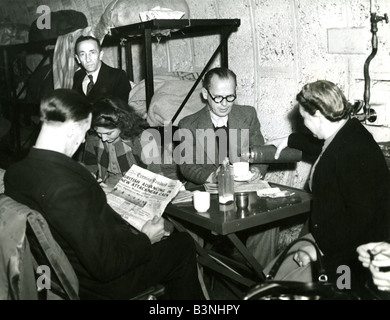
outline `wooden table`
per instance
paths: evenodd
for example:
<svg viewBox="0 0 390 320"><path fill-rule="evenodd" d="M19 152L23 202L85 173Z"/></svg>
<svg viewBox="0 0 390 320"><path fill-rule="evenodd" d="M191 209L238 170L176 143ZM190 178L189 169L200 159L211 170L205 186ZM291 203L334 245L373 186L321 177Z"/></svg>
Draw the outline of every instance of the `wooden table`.
<svg viewBox="0 0 390 320"><path fill-rule="evenodd" d="M212 250L212 248L203 248L197 242L198 262L202 265L215 271L237 282L249 287L265 279L263 268L248 250L236 234L237 232L258 226L263 226L270 223L275 223L291 217L304 214L309 212L311 208L311 194L299 189L272 183L269 184L273 187L278 187L282 190L287 190L295 193L287 197L279 198L268 198L258 197L256 192L249 192L249 204L247 210L237 209L235 202L228 205L220 205L218 202L218 195L211 195L211 203L210 208L207 213L198 213L194 208L192 202L177 204L169 204L166 209L164 214L176 227L180 231L188 231L184 226L192 225L203 228L217 234L227 237L242 255L247 263L244 264L222 255Z"/></svg>

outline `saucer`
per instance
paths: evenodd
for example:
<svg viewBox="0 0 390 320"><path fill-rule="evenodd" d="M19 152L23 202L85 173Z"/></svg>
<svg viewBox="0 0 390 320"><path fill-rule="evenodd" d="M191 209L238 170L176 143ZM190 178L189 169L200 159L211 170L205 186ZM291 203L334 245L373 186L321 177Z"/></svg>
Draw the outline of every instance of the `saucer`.
<svg viewBox="0 0 390 320"><path fill-rule="evenodd" d="M250 172L245 176L234 176L234 180L240 182L249 181L255 174L254 172Z"/></svg>

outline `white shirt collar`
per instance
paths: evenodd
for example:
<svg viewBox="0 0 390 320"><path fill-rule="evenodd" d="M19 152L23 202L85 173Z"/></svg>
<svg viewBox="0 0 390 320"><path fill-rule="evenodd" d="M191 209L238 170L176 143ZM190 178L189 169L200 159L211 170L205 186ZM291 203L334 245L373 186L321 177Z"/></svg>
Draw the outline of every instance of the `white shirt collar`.
<svg viewBox="0 0 390 320"><path fill-rule="evenodd" d="M216 128L219 127L226 126L227 128L228 116L229 115L223 116L225 117L220 117L215 114L211 111L210 112L211 119L213 123Z"/></svg>
<svg viewBox="0 0 390 320"><path fill-rule="evenodd" d="M82 84L83 92L86 93L88 84L90 81L88 75L89 75L88 72L83 80ZM92 75L94 84L96 84L97 79L101 66L100 64L100 67L96 70L94 72L90 73Z"/></svg>
<svg viewBox="0 0 390 320"><path fill-rule="evenodd" d="M93 78L93 82L96 83L97 79L101 66L100 64L100 67L98 69L91 73L87 73L84 79L84 81L89 82L89 77L87 76L91 74Z"/></svg>

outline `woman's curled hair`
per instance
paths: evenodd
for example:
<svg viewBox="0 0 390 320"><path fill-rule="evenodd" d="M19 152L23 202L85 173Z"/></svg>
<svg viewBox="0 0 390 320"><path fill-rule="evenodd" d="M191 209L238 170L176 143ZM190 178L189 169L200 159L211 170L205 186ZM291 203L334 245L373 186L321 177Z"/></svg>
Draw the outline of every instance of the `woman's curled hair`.
<svg viewBox="0 0 390 320"><path fill-rule="evenodd" d="M309 114L314 115L317 110L321 112L325 118L332 122L338 121L349 117L352 110L352 105L347 100L340 88L332 82L325 80L319 80L314 82L306 84L298 94L296 98L298 102Z"/></svg>
<svg viewBox="0 0 390 320"><path fill-rule="evenodd" d="M139 115L134 109L121 99L117 97L107 97L96 102L93 106L92 128L101 127L108 129L120 129L121 131L120 137L125 140L129 139L131 140L141 134L143 130L147 129L149 126L148 122Z"/></svg>

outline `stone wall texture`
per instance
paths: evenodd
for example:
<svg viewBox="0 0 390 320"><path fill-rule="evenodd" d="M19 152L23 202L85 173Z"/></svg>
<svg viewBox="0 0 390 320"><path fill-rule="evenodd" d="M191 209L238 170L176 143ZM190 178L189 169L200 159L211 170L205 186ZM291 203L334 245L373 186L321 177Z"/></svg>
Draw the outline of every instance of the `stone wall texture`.
<svg viewBox="0 0 390 320"><path fill-rule="evenodd" d="M351 102L363 99L364 81L363 67L366 59L371 52L370 11L370 0L187 0L191 18L241 18L241 24L237 31L229 38L229 65L238 75L238 103L252 105L256 108L264 136L268 140L287 135L296 129L295 96L305 83L319 79L326 79L339 84ZM218 44L218 38L214 36L204 36L195 38L176 40L163 39L154 45L154 66L156 72L189 71L201 71ZM371 103L380 106L382 118L379 122L383 125L390 126L390 116L386 118L390 105L387 105L390 97L390 66L389 62L390 42L390 25L383 22L378 22L378 53L370 64L371 86ZM36 9L43 1L37 0L10 1L0 0L0 20L9 19L18 23L30 23L37 18ZM328 29L351 29L359 27L362 33L350 40L356 43L364 42L365 52L332 53L328 52ZM110 0L89 0L85 1L65 0L51 0L45 2L54 11L64 9L75 9L85 13L90 24L96 23ZM296 166L272 167L266 179L299 187L305 185L310 168L309 164L301 162ZM390 0L377 0L374 7L378 15L390 14ZM139 48L134 48L134 66L141 65ZM220 61L215 61L213 65L218 65ZM117 63L114 56L112 63Z"/></svg>

